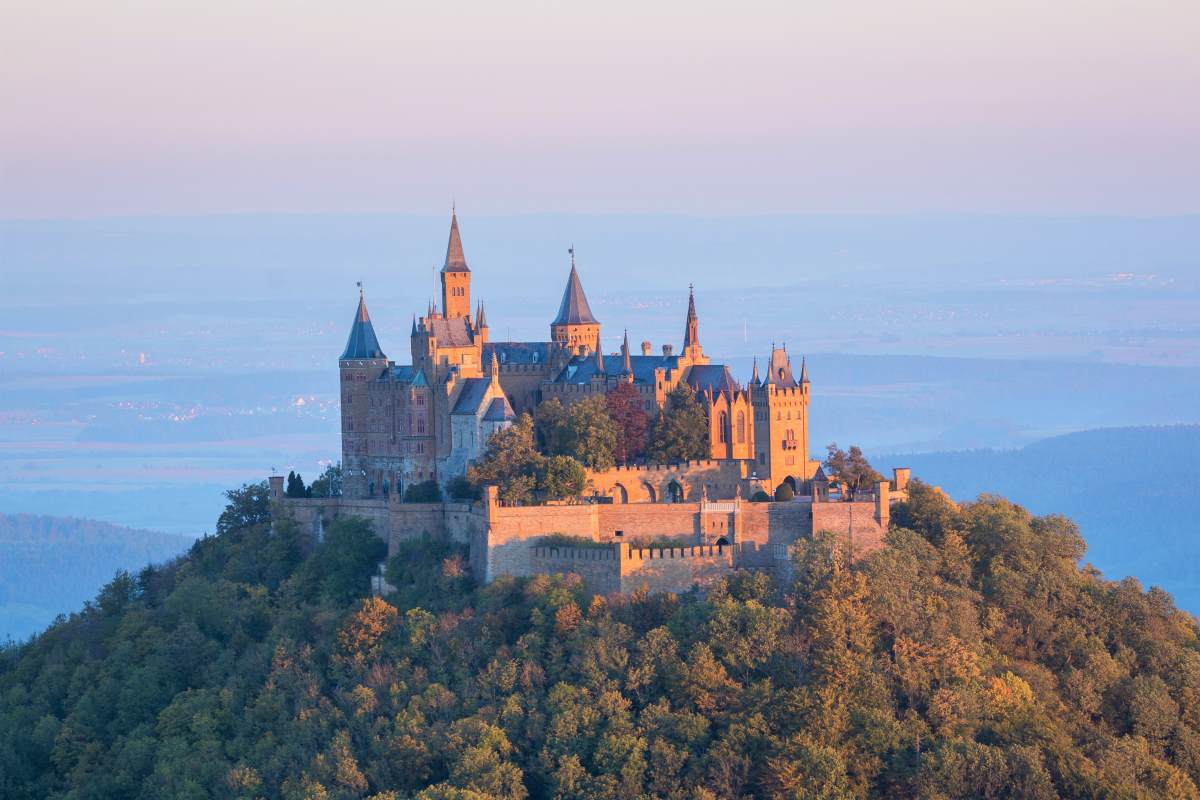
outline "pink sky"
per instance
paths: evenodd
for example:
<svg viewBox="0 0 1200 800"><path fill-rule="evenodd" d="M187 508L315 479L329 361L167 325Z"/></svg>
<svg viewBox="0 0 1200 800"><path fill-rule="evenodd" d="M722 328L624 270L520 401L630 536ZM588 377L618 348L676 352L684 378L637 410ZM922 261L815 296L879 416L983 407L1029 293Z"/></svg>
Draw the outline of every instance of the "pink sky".
<svg viewBox="0 0 1200 800"><path fill-rule="evenodd" d="M526 3L281 2L9 0L0 30L0 216L33 217L269 211L442 211L454 195L471 213L650 211L698 213L843 212L1200 213L1200 2L1193 0L1006 2L680 2Z"/></svg>

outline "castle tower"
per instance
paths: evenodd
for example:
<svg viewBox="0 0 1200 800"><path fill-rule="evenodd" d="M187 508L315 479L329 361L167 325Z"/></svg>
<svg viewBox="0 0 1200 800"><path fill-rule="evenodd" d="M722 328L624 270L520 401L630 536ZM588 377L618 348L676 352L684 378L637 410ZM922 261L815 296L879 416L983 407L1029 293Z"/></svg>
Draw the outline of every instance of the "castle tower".
<svg viewBox="0 0 1200 800"><path fill-rule="evenodd" d="M388 364L385 354L381 350L366 307L361 283L359 283L360 298L346 347L339 360L342 446L342 461L345 492L351 496L365 496L368 492L365 474L368 464L368 416L369 412L368 383L378 377Z"/></svg>
<svg viewBox="0 0 1200 800"><path fill-rule="evenodd" d="M698 316L696 312L694 297L694 287L689 284L689 298L682 355L694 363L701 363L705 360L699 339L698 330Z"/></svg>
<svg viewBox="0 0 1200 800"><path fill-rule="evenodd" d="M452 219L445 261L441 273L442 297L442 314L447 319L470 317L470 286L471 274L465 259L456 216L456 212L452 210Z"/></svg>
<svg viewBox="0 0 1200 800"><path fill-rule="evenodd" d="M551 340L572 352L581 353L588 349L595 343L598 347L600 332L600 323L593 315L583 290L575 265L574 247L569 250L571 257L571 268L558 313L551 325Z"/></svg>
<svg viewBox="0 0 1200 800"><path fill-rule="evenodd" d="M751 390L755 424L755 470L760 478L769 483L772 490L781 483L789 479L795 489L800 489L802 482L811 478L818 462L810 462L808 456L808 419L809 385L806 370L806 363L802 365L801 380L797 381L793 373L790 360L785 347L773 347L765 375L759 383L751 383Z"/></svg>

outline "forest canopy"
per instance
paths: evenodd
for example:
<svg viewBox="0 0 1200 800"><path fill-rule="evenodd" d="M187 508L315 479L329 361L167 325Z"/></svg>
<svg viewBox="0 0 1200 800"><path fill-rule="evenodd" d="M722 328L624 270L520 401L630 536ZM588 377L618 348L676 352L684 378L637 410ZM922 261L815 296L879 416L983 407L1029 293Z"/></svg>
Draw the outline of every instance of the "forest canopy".
<svg viewBox="0 0 1200 800"><path fill-rule="evenodd" d="M792 578L780 585L763 573L738 572L707 594L589 597L574 577L548 576L474 584L463 549L450 542L413 540L386 563L394 595L368 597L368 580L384 556L382 543L361 519L339 520L316 547L293 524L263 522L260 492L234 491L219 535L198 541L186 557L135 575L119 574L91 604L25 645L0 650L0 797L25 798L796 798L1196 797L1200 770L1200 647L1196 622L1164 593L1077 567L1085 546L1074 525L1062 516L1037 517L997 496L958 506L916 481L908 502L894 508L888 547L855 564L845 563L838 541L822 534L795 547Z"/></svg>

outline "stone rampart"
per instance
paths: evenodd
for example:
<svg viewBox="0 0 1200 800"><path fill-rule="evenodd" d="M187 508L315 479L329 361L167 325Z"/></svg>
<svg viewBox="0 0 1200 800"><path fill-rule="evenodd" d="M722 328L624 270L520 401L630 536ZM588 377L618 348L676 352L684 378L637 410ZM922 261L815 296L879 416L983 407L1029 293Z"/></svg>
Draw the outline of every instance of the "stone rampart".
<svg viewBox="0 0 1200 800"><path fill-rule="evenodd" d="M563 574L572 573L580 576L586 589L592 593L605 595L621 591L621 563L617 546L580 548L535 545L529 548L531 574Z"/></svg>
<svg viewBox="0 0 1200 800"><path fill-rule="evenodd" d="M697 502L705 492L712 499L732 499L737 493L740 484L745 492L744 481L748 478L747 462L740 460L708 459L682 462L678 464L620 466L600 472L588 472L589 490L612 499L614 503L643 503L666 502L673 499Z"/></svg>
<svg viewBox="0 0 1200 800"><path fill-rule="evenodd" d="M620 551L620 592L628 593L647 588L651 592L683 592L695 587L705 590L734 569L732 546L700 545L688 547L642 548L631 545L622 545Z"/></svg>

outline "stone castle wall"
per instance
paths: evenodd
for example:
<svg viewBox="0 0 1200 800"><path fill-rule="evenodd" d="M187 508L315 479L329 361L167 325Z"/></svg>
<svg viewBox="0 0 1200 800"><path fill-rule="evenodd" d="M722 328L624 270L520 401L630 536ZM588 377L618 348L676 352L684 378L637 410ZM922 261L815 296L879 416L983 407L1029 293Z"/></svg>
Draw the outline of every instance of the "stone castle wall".
<svg viewBox="0 0 1200 800"><path fill-rule="evenodd" d="M641 548L622 544L620 564L620 591L627 594L644 589L654 593L687 591L694 587L706 590L719 580L732 572L735 566L733 548L724 546L700 546L665 548Z"/></svg>
<svg viewBox="0 0 1200 800"><path fill-rule="evenodd" d="M710 499L733 499L740 486L744 495L747 490L748 467L746 461L705 459L670 465L648 465L620 466L600 472L588 472L589 490L606 497L611 497L615 503L653 503L667 501L671 496L671 483L676 483L682 493L680 499L694 502L700 500L705 491Z"/></svg>

